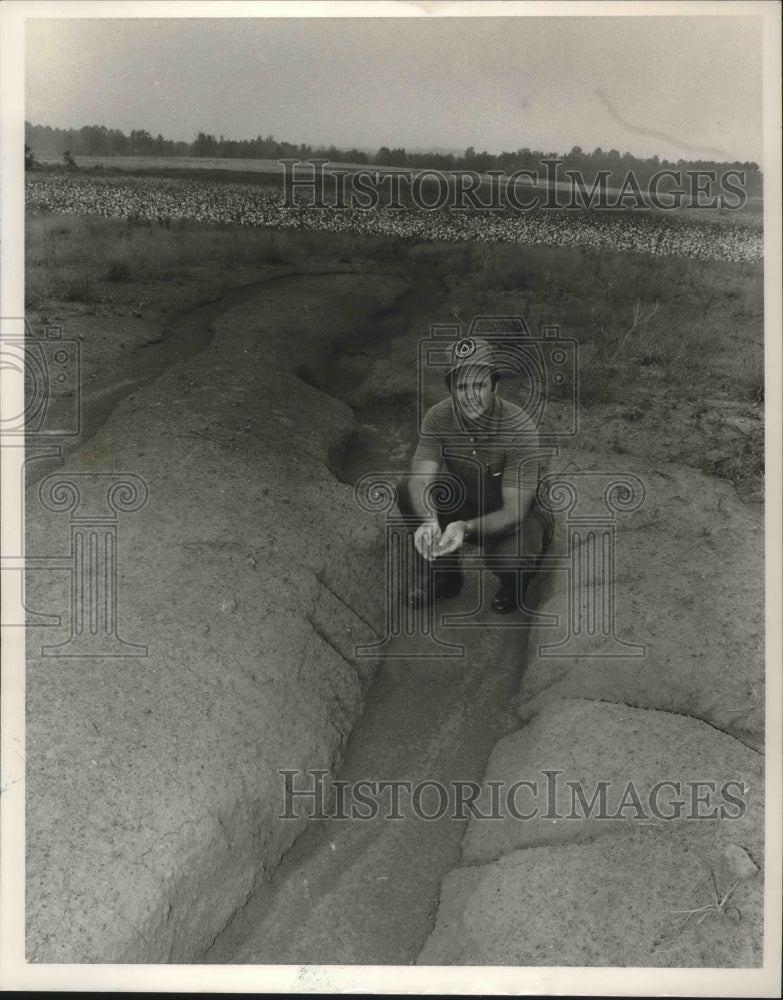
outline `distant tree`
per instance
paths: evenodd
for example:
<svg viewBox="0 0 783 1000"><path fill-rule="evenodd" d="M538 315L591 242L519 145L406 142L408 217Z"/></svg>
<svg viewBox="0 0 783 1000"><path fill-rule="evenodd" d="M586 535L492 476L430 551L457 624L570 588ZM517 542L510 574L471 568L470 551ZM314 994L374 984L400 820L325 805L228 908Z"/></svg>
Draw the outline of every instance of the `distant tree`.
<svg viewBox="0 0 783 1000"><path fill-rule="evenodd" d="M407 155L404 147L391 149L389 155L388 166L403 167L407 165Z"/></svg>
<svg viewBox="0 0 783 1000"><path fill-rule="evenodd" d="M585 156L584 152L580 146L574 146L564 157L564 165L568 169L582 170L586 163L589 163L589 158Z"/></svg>
<svg viewBox="0 0 783 1000"><path fill-rule="evenodd" d="M132 130L130 134L130 155L152 155L154 151L154 139L148 131L144 130Z"/></svg>
<svg viewBox="0 0 783 1000"><path fill-rule="evenodd" d="M192 155L198 157L215 157L217 154L217 142L214 136L200 132L197 137L192 146Z"/></svg>
<svg viewBox="0 0 783 1000"><path fill-rule="evenodd" d="M345 156L346 162L361 164L365 165L369 163L369 157L367 153L358 149L352 148L346 152Z"/></svg>
<svg viewBox="0 0 783 1000"><path fill-rule="evenodd" d="M510 174L517 170L542 171L541 162L544 158L562 158L567 169L578 170L587 184L593 183L599 171L610 171L610 184L620 184L631 170L640 183L644 183L659 169L735 170L738 174L737 182L750 194L761 196L763 177L758 164L750 161L729 163L704 160L692 161L681 158L675 162L653 156L645 158L613 149L605 151L599 146L590 153L575 145L566 153L546 153L526 147L493 155L469 145L461 156L450 153L423 152L409 153L404 147L392 148L381 146L374 155L355 149L339 149L333 145L316 149L308 144L274 140L272 135L236 140L200 133L192 143L166 139L159 132L155 138L144 129L133 129L129 136L118 130L95 124L67 130L25 122L25 168L30 169L36 165L35 157L57 157L64 148L63 160L72 169L78 168L74 156L98 156L147 155L279 159L283 157L307 159L317 155L333 161L438 170L468 169L479 171L500 170Z"/></svg>

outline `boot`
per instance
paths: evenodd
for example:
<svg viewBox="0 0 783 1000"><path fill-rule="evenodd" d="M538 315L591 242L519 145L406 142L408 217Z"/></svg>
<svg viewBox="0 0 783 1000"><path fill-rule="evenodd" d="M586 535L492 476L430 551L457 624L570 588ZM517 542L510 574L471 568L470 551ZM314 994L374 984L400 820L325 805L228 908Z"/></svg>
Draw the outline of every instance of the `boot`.
<svg viewBox="0 0 783 1000"><path fill-rule="evenodd" d="M459 560L444 558L431 563L422 560L417 577L413 584L408 590L406 596L406 603L411 607L425 607L437 597L451 598L457 596L461 591L464 579L460 566Z"/></svg>
<svg viewBox="0 0 783 1000"><path fill-rule="evenodd" d="M490 606L492 611L499 614L508 614L516 610L522 610L526 593L536 571L534 570L513 572L496 573L500 583L494 599Z"/></svg>

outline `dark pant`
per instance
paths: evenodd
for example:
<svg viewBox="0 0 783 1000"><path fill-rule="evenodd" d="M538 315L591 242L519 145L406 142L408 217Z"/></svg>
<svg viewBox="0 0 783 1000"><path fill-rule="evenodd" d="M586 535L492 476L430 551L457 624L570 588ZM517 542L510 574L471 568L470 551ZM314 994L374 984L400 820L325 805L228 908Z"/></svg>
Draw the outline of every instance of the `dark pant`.
<svg viewBox="0 0 783 1000"><path fill-rule="evenodd" d="M527 582L535 573L540 555L546 551L552 536L552 518L534 502L522 523L516 525L504 535L468 541L464 544L479 547L486 567L493 572L504 589L513 594L524 595ZM437 505L437 491L433 491L433 502L441 529L458 520L467 520L499 510L502 503L496 498L488 498L486 506L480 511L478 503L465 502L458 510L442 512ZM431 572L443 573L446 586L459 572L460 562L458 553L438 558L430 563L416 552L416 583L421 584L427 581ZM411 530L415 530L424 521L414 510L411 504L409 490L410 481L405 477L397 487L397 501L400 512L410 523Z"/></svg>

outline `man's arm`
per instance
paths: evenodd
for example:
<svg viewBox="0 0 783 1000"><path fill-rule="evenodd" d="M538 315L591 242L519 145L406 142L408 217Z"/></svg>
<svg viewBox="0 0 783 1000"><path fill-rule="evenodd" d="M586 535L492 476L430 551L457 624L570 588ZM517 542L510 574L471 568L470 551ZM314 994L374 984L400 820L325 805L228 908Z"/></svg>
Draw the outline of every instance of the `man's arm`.
<svg viewBox="0 0 783 1000"><path fill-rule="evenodd" d="M423 459L418 460L414 459L411 465L411 475L409 481L409 498L415 513L425 521L437 520L432 510L427 508L424 502L425 493L435 480L441 468L441 463L435 460Z"/></svg>
<svg viewBox="0 0 783 1000"><path fill-rule="evenodd" d="M498 510L480 517L472 518L466 522L468 536L475 535L480 537L489 538L505 534L517 525L522 523L530 508L535 497L535 487L525 485L520 489L506 486L502 487L502 496L503 506Z"/></svg>
<svg viewBox="0 0 783 1000"><path fill-rule="evenodd" d="M447 555L459 549L467 538L470 541L489 538L510 532L515 526L522 523L529 510L535 496L535 489L526 487L520 490L512 487L502 487L503 505L501 509L480 517L471 518L467 521L461 520L450 523L443 532L436 546L435 555Z"/></svg>
<svg viewBox="0 0 783 1000"><path fill-rule="evenodd" d="M441 462L429 459L413 459L411 467L411 475L409 479L409 500L414 511L423 521L414 534L414 543L417 550L424 558L431 560L436 553L432 550L441 540L441 531L436 515L424 502L425 493L435 480L441 468Z"/></svg>

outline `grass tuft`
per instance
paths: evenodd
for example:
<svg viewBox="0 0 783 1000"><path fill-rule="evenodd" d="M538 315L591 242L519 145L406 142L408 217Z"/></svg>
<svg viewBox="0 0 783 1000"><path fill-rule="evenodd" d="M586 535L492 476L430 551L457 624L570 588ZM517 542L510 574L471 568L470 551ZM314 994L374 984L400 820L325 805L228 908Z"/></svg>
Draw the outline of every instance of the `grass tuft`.
<svg viewBox="0 0 783 1000"><path fill-rule="evenodd" d="M764 475L765 467L764 427L757 427L731 442L726 454L706 463L705 470L727 479L741 492L754 491Z"/></svg>
<svg viewBox="0 0 783 1000"><path fill-rule="evenodd" d="M130 262L127 257L115 256L109 259L106 271L106 278L111 281L124 281L130 279L131 275L131 267Z"/></svg>

